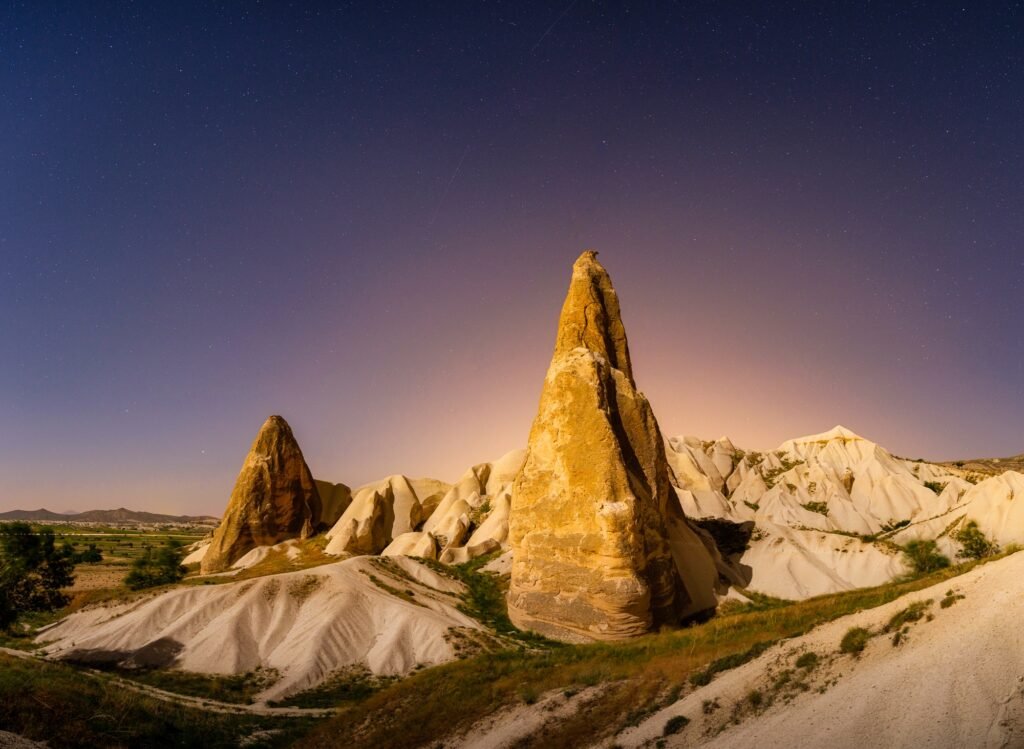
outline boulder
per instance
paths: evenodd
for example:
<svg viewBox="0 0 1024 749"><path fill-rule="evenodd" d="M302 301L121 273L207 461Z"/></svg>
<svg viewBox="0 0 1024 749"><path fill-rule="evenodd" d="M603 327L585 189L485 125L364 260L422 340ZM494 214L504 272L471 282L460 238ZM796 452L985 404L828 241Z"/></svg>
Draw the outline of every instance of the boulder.
<svg viewBox="0 0 1024 749"><path fill-rule="evenodd" d="M437 560L437 541L430 533L422 532L408 532L398 536L381 552L381 556L409 556L433 560Z"/></svg>
<svg viewBox="0 0 1024 749"><path fill-rule="evenodd" d="M383 492L377 491L362 493L356 498L331 530L326 552L330 554L348 554L353 555L378 554L386 548L392 539L391 530L394 520L394 492L388 485Z"/></svg>

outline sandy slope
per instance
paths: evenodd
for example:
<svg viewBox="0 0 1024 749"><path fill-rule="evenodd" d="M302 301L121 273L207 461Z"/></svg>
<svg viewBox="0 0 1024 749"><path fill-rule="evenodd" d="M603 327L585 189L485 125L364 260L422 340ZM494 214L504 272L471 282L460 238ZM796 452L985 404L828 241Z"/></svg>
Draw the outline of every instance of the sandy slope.
<svg viewBox="0 0 1024 749"><path fill-rule="evenodd" d="M824 749L864 749L868 747L1024 747L1024 583L1024 553L1018 553L923 591L915 592L885 606L851 615L775 647L753 662L724 674L614 740L623 747L649 746L660 737L670 717L681 714L691 721L681 732L666 737L667 746L708 746L722 749L816 747ZM926 617L910 625L900 645L893 645L891 633L879 633L892 616L912 603L931 599ZM854 625L876 632L860 657L839 654L840 639ZM799 654L810 651L819 655L822 663L805 677L794 664ZM805 680L809 690L773 686L787 669L791 680ZM965 597L945 609L938 604L950 589ZM753 707L748 696L756 689L763 697L762 708ZM718 705L707 713L704 706Z"/></svg>
<svg viewBox="0 0 1024 749"><path fill-rule="evenodd" d="M340 669L361 664L376 674L403 674L422 664L435 664L455 658L450 629L482 630L480 624L456 610L461 585L403 556L387 561L361 556L307 570L218 585L183 587L130 603L109 607L96 607L75 614L42 631L38 639L50 655L95 662L110 661L164 665L205 673L246 673L261 667L278 670L281 679L259 697L272 700L315 685Z"/></svg>

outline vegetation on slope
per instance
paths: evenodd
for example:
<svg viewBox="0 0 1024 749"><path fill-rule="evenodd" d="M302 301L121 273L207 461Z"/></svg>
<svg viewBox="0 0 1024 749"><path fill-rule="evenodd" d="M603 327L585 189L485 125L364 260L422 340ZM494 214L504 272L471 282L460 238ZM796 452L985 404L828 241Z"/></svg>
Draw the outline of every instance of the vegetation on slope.
<svg viewBox="0 0 1024 749"><path fill-rule="evenodd" d="M707 683L720 671L743 664L780 639L801 635L818 625L862 609L873 608L971 569L978 561L933 571L916 579L795 602L779 601L765 597L694 627L658 633L628 641L575 646L537 644L532 647L490 653L428 669L380 689L363 702L318 725L302 746L333 747L339 735L350 737L349 747L418 747L467 728L504 705L535 701L545 691L559 689L571 694L586 686L602 685L602 689L577 714L527 741L522 746L572 746L590 743L636 722L673 700L695 684ZM478 573L464 565L456 571L471 587L492 585L472 579Z"/></svg>
<svg viewBox="0 0 1024 749"><path fill-rule="evenodd" d="M287 746L305 729L305 721L211 712L159 701L124 688L108 679L61 664L46 663L0 654L0 727L35 740L46 740L54 749L94 747L144 749L148 747L237 747L241 738L258 734L251 747Z"/></svg>

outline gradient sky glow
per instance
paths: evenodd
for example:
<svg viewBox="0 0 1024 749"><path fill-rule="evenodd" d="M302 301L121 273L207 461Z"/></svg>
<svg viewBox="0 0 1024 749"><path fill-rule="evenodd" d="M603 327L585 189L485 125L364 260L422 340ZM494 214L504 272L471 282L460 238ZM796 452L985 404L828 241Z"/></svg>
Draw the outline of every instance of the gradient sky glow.
<svg viewBox="0 0 1024 749"><path fill-rule="evenodd" d="M467 467L526 444L573 259L586 247L597 248L619 291L637 376L666 434L729 435L741 446L761 449L841 423L903 455L939 459L1024 452L1024 7L1019 3L872 3L831 11L814 2L777 10L760 3L619 3L579 0L561 3L8 2L0 18L0 508L90 509L121 506L177 513L221 513L250 441L271 412L289 419L315 476L356 485L395 472L454 480Z"/></svg>

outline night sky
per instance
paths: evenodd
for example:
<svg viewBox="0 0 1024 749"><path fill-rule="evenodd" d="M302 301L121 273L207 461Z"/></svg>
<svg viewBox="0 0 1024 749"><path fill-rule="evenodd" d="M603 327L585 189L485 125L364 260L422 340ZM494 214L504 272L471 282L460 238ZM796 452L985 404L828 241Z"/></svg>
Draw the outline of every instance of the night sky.
<svg viewBox="0 0 1024 749"><path fill-rule="evenodd" d="M157 511L221 513L248 446L269 413L289 419L315 476L356 485L394 472L455 480L465 468L526 444L573 259L586 247L597 248L618 289L637 375L666 434L729 435L741 446L758 450L841 423L905 456L939 459L1017 454L1024 450L1024 12L1021 3L897 3L768 5L574 2L312 3L118 3L29 1L0 8L0 509L43 506L57 510L126 506Z"/></svg>

